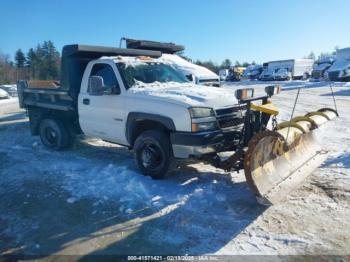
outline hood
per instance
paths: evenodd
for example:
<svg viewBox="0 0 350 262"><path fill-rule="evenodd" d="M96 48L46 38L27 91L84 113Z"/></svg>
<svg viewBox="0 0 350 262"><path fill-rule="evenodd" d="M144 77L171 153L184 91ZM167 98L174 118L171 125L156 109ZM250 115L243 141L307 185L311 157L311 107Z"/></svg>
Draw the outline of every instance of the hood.
<svg viewBox="0 0 350 262"><path fill-rule="evenodd" d="M0 88L0 98L8 98L9 96L9 94L4 90Z"/></svg>
<svg viewBox="0 0 350 262"><path fill-rule="evenodd" d="M314 67L313 71L323 71L327 69L332 65L328 63L321 63Z"/></svg>
<svg viewBox="0 0 350 262"><path fill-rule="evenodd" d="M156 82L151 84L135 84L132 88L128 89L128 92L133 95L140 95L151 98L156 99L166 100L170 102L176 103L188 107L194 106L205 107L210 107L215 109L220 108L231 106L237 104L238 100L236 99L234 90L192 84L190 83L177 83L175 82L163 83Z"/></svg>
<svg viewBox="0 0 350 262"><path fill-rule="evenodd" d="M329 72L338 71L346 69L346 67L350 66L350 61L348 60L337 60L328 70Z"/></svg>

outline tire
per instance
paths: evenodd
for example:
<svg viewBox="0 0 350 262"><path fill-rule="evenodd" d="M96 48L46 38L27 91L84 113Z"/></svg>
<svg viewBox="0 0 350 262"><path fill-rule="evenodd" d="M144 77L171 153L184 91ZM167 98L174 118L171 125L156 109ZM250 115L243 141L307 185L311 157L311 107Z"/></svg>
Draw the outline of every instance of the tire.
<svg viewBox="0 0 350 262"><path fill-rule="evenodd" d="M163 179L166 175L172 168L174 163L174 159L169 138L169 137L166 133L156 130L147 130L139 135L136 140L134 146L135 157L136 163L141 172L146 176L150 176L154 179Z"/></svg>
<svg viewBox="0 0 350 262"><path fill-rule="evenodd" d="M302 80L307 80L309 78L309 74L305 72L302 77Z"/></svg>
<svg viewBox="0 0 350 262"><path fill-rule="evenodd" d="M40 122L39 129L39 133L42 143L47 147L56 150L61 150L66 148L72 144L73 138L70 132L69 131L61 121L57 119L44 119Z"/></svg>

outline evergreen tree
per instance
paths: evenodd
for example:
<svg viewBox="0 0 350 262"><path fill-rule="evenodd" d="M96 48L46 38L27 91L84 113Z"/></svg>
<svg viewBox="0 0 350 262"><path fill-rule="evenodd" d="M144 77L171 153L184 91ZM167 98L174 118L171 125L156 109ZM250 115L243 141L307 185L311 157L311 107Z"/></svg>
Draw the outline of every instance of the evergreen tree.
<svg viewBox="0 0 350 262"><path fill-rule="evenodd" d="M236 61L235 63L235 67L240 67L242 65L238 62L240 61Z"/></svg>
<svg viewBox="0 0 350 262"><path fill-rule="evenodd" d="M221 67L221 69L229 69L232 65L232 63L230 59L226 59L222 62Z"/></svg>
<svg viewBox="0 0 350 262"><path fill-rule="evenodd" d="M45 60L45 55L44 44L42 45L38 44L35 50L35 55L37 59L37 67L36 74L35 78L38 79L46 80L47 79L46 75Z"/></svg>
<svg viewBox="0 0 350 262"><path fill-rule="evenodd" d="M316 56L314 52L310 52L310 54L304 58L311 59L315 60L316 58Z"/></svg>
<svg viewBox="0 0 350 262"><path fill-rule="evenodd" d="M15 59L16 67L19 68L23 68L25 66L26 60L25 54L23 53L21 49L18 49L15 54Z"/></svg>
<svg viewBox="0 0 350 262"><path fill-rule="evenodd" d="M29 68L30 76L31 79L36 79L37 75L38 65L38 60L36 56L36 53L33 48L30 48L27 54L26 65L27 68Z"/></svg>
<svg viewBox="0 0 350 262"><path fill-rule="evenodd" d="M59 58L60 58L59 54L54 45L51 41L48 41L46 44L46 49L47 47L46 54L46 63L47 75L47 79L56 79L58 78L59 64Z"/></svg>

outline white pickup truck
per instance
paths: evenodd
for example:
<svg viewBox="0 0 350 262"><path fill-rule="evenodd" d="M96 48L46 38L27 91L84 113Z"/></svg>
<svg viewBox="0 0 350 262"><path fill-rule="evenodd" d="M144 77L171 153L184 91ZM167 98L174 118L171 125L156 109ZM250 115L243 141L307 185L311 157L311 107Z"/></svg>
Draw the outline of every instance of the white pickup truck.
<svg viewBox="0 0 350 262"><path fill-rule="evenodd" d="M73 143L75 135L81 133L125 146L134 150L137 164L143 174L158 178L162 178L172 166L175 159L202 158L210 156L210 160L217 161L217 153L224 151L236 151L244 147L255 133L265 130L270 115L256 111L252 112L248 108L251 100L261 100L266 104L268 96L253 98L253 89L242 89L237 92L228 89L197 85L188 81L185 76L178 71L169 63L161 57L161 52L135 49L101 47L81 45L68 45L63 48L61 67L61 81L58 87L57 82L41 81L30 82L22 80L18 82L18 93L20 106L28 110L32 135L40 135L43 144L52 149L60 150L68 147ZM237 169L242 167L240 160Z"/></svg>

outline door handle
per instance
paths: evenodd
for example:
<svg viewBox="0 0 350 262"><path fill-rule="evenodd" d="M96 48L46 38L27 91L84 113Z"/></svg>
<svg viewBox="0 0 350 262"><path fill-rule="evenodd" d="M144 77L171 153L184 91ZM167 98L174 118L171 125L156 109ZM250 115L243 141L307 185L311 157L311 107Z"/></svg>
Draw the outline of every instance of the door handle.
<svg viewBox="0 0 350 262"><path fill-rule="evenodd" d="M90 99L86 98L83 99L83 104L88 105L90 104Z"/></svg>

